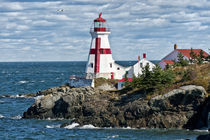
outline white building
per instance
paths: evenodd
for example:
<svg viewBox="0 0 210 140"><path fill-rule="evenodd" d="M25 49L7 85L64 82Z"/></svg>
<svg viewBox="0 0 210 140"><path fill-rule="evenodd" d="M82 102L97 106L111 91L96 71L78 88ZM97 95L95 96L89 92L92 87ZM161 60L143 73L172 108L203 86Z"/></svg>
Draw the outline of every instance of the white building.
<svg viewBox="0 0 210 140"><path fill-rule="evenodd" d="M142 74L142 72L143 68L147 65L149 65L149 68L151 72L152 70L155 66L155 64L154 64L148 60L146 59L146 55L144 52L143 57L144 58L140 60L140 58L137 63L132 66L131 67L128 72L128 75L126 75L130 78L132 78L134 74L136 77L137 77Z"/></svg>
<svg viewBox="0 0 210 140"><path fill-rule="evenodd" d="M146 59L146 55L144 52L143 57L144 58L140 60L140 56L137 63L130 67L129 66L128 72L127 70L125 74L127 74L128 80L129 81L125 81L125 78L122 78L122 79L118 81L118 85L117 87L119 90L122 89L126 82L131 82L134 75L135 76L137 77L141 75L143 70L146 65L149 65L149 70L152 71L152 70L155 66L155 64L154 64L148 60Z"/></svg>
<svg viewBox="0 0 210 140"><path fill-rule="evenodd" d="M182 54L184 59L188 60L190 59L190 55L191 49L177 49L177 45L175 43L174 46L174 50L163 58L162 59L160 63L159 64L162 69L164 69L167 64L171 65L175 63L172 61L175 61L173 60L178 61L178 54L180 53ZM201 50L203 51L203 56L206 57L210 55L201 49L192 49L193 52L197 55L199 55Z"/></svg>

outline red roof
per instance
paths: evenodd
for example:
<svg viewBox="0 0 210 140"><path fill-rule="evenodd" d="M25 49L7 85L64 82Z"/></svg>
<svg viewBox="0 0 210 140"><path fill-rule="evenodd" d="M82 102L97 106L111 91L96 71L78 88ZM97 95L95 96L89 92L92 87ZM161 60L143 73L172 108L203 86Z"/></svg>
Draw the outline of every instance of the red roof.
<svg viewBox="0 0 210 140"><path fill-rule="evenodd" d="M98 18L95 19L94 22L106 22L106 20L102 18L101 17L102 13L100 13Z"/></svg>
<svg viewBox="0 0 210 140"><path fill-rule="evenodd" d="M175 49L184 55L185 56L189 58L190 58L190 55L191 49ZM192 49L195 54L198 55L201 53L199 52L203 49ZM203 52L203 56L206 57L210 55L204 51Z"/></svg>
<svg viewBox="0 0 210 140"><path fill-rule="evenodd" d="M119 79L119 82L128 82L124 80L126 79L124 78L123 77L120 81ZM130 82L132 82L132 78L128 78L127 80Z"/></svg>
<svg viewBox="0 0 210 140"><path fill-rule="evenodd" d="M162 61L168 64L173 64L175 63L171 60L164 60Z"/></svg>

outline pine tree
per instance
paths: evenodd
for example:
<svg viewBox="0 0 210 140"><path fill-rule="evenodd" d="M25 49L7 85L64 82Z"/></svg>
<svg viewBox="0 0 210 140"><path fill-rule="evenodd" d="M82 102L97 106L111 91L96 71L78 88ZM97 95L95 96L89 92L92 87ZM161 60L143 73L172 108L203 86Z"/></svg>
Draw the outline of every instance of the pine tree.
<svg viewBox="0 0 210 140"><path fill-rule="evenodd" d="M204 59L203 52L202 50L201 50L197 59L198 60L198 64L202 64L204 60L202 59Z"/></svg>
<svg viewBox="0 0 210 140"><path fill-rule="evenodd" d="M167 63L165 67L166 70L170 69L170 65Z"/></svg>
<svg viewBox="0 0 210 140"><path fill-rule="evenodd" d="M190 63L195 63L197 57L192 48L191 47L190 56Z"/></svg>
<svg viewBox="0 0 210 140"><path fill-rule="evenodd" d="M190 63L186 60L185 60L183 55L179 52L178 57L178 66L186 66Z"/></svg>

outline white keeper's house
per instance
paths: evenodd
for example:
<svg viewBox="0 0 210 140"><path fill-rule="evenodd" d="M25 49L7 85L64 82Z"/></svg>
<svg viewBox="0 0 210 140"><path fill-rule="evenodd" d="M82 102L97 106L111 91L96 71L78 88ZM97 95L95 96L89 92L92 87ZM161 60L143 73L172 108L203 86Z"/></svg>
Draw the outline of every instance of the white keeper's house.
<svg viewBox="0 0 210 140"><path fill-rule="evenodd" d="M174 50L164 57L162 58L160 63L159 64L162 69L166 69L165 68L167 64L171 65L174 64L174 60L177 61L178 61L178 54L181 53L184 57L184 59L189 60L191 58L190 55L191 49L178 49L176 44L174 44ZM208 57L209 55L209 54L201 49L192 49L193 52L197 55L199 55L201 50L203 51L203 55L204 57Z"/></svg>
<svg viewBox="0 0 210 140"><path fill-rule="evenodd" d="M139 56L138 62L137 62L134 66L124 67L116 63L115 62L112 56L108 36L111 32L110 33L110 28L107 28L106 21L106 20L101 17L102 13L100 13L98 19L97 17L94 21L94 27L90 29L90 33L92 37L88 59L86 67L86 79L89 79L100 78L100 77L108 79L119 79L117 80L123 79L127 74L127 77L132 78L134 74L136 77L137 75L142 74L142 70L147 64L149 65L151 70L155 65L151 62L146 59L146 55L144 52L143 57L141 61Z"/></svg>

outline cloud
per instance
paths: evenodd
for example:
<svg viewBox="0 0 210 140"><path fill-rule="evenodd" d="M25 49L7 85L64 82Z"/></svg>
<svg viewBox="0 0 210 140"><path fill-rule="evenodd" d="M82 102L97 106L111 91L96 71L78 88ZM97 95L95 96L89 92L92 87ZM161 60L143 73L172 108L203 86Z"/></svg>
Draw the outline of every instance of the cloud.
<svg viewBox="0 0 210 140"><path fill-rule="evenodd" d="M1 2L0 9L7 10L23 10L24 9L22 5L20 4L22 3L16 2Z"/></svg>
<svg viewBox="0 0 210 140"><path fill-rule="evenodd" d="M26 51L31 50L31 47L28 46L26 47L21 48L21 50Z"/></svg>
<svg viewBox="0 0 210 140"><path fill-rule="evenodd" d="M210 1L202 0L179 0L175 1L171 0L166 1L164 0L124 0L118 1L112 0L94 1L96 0L46 1L29 1L13 0L13 2L9 2L5 0L1 0L0 11L0 20L1 24L0 29L0 51L8 54L0 56L0 61L15 60L40 60L87 60L91 40L91 36L89 30L94 19L98 17L99 12L103 12L102 17L106 19L108 25L111 29L111 33L109 37L113 56L116 60L136 60L141 53L146 52L149 59L160 59L173 49L173 44L177 43L179 48L189 48L193 46L209 51L207 47L210 43L209 36L210 32L209 28L210 24ZM57 9L63 9L63 12L58 12ZM37 57L30 57L33 55Z"/></svg>

